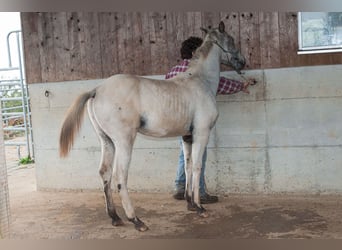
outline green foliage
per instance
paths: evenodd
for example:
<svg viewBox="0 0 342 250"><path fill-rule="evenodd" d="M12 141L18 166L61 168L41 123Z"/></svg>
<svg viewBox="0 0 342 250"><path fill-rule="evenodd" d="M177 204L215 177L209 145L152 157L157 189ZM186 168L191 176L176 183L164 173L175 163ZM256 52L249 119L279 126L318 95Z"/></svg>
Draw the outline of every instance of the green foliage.
<svg viewBox="0 0 342 250"><path fill-rule="evenodd" d="M12 100L10 101L2 102L2 108L14 108L10 110L12 111L10 112L22 112L22 101L20 100ZM21 97L22 95L22 93L20 89L14 88L10 89L2 90L1 96L4 98L10 98Z"/></svg>
<svg viewBox="0 0 342 250"><path fill-rule="evenodd" d="M32 157L28 156L27 157L21 158L19 162L20 165L25 165L29 164L34 163L34 160L30 158Z"/></svg>

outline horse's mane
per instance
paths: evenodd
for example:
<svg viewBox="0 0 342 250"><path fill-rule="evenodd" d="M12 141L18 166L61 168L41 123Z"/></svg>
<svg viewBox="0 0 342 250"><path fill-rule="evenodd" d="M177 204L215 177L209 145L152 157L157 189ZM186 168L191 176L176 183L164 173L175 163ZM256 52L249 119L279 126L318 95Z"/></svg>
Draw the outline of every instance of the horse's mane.
<svg viewBox="0 0 342 250"><path fill-rule="evenodd" d="M210 38L209 39L210 34L207 34L202 44L199 48L197 48L190 62L189 67L189 68L193 68L198 62L201 57L204 59L207 57L210 51L213 46L213 43Z"/></svg>

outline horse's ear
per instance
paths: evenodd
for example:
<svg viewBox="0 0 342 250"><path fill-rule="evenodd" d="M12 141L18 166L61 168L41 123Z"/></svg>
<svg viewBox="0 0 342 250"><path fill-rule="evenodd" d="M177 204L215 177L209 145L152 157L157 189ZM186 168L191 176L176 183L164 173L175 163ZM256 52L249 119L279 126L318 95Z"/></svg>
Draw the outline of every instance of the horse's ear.
<svg viewBox="0 0 342 250"><path fill-rule="evenodd" d="M223 33L225 30L225 26L223 21L222 20L219 24L219 32Z"/></svg>
<svg viewBox="0 0 342 250"><path fill-rule="evenodd" d="M204 28L201 27L200 29L206 34L208 33L208 30Z"/></svg>

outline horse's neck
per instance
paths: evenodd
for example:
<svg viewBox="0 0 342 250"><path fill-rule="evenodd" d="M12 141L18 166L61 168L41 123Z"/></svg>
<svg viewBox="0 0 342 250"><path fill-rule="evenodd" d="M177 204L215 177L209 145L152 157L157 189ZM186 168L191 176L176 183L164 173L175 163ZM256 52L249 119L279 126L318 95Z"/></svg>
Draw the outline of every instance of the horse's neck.
<svg viewBox="0 0 342 250"><path fill-rule="evenodd" d="M220 58L219 60L220 54L220 50L217 46L213 46L210 50L210 51L206 57L200 56L198 60L194 66L194 74L195 74L201 78L201 79L214 95L216 95L219 83L220 77Z"/></svg>

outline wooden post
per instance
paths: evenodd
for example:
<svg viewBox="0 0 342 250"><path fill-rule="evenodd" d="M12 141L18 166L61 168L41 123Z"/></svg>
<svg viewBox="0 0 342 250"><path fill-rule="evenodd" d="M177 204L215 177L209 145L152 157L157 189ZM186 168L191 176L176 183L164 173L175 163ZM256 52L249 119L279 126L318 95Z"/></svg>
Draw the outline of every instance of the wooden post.
<svg viewBox="0 0 342 250"><path fill-rule="evenodd" d="M9 225L10 219L9 198L9 194L7 178L7 171L5 157L4 139L3 128L2 116L1 107L0 108L0 239L9 237Z"/></svg>

